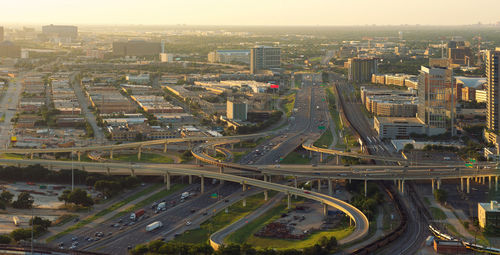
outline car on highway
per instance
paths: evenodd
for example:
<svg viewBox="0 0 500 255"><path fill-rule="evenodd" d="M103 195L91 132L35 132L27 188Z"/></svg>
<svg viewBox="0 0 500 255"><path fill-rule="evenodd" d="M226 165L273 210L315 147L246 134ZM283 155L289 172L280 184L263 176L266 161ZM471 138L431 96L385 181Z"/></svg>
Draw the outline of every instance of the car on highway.
<svg viewBox="0 0 500 255"><path fill-rule="evenodd" d="M189 226L193 223L191 221L186 221L186 226Z"/></svg>

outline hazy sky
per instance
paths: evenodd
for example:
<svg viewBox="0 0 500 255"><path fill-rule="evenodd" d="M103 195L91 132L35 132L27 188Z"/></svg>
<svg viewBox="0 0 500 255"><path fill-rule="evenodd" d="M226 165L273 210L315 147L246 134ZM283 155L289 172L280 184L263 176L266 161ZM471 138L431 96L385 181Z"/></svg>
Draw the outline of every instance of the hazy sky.
<svg viewBox="0 0 500 255"><path fill-rule="evenodd" d="M193 25L321 25L325 26L374 24L381 25L416 24L427 25L455 25L470 24L481 22L485 24L499 21L500 0L494 0L345 0L0 0L1 13L0 18L0 23L9 24L123 24L168 25L182 24Z"/></svg>

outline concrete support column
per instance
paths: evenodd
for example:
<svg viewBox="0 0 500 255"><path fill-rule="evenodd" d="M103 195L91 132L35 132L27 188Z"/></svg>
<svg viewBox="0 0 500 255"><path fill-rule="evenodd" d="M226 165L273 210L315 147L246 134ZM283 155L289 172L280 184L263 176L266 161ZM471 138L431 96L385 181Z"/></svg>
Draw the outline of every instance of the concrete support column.
<svg viewBox="0 0 500 255"><path fill-rule="evenodd" d="M77 153L78 161L81 161L81 153L79 150Z"/></svg>
<svg viewBox="0 0 500 255"><path fill-rule="evenodd" d="M312 158L312 151L308 151L310 152L309 158Z"/></svg>
<svg viewBox="0 0 500 255"><path fill-rule="evenodd" d="M364 182L364 192L366 198L367 196L367 179L365 179Z"/></svg>
<svg viewBox="0 0 500 255"><path fill-rule="evenodd" d="M317 190L319 194L321 191L321 179L318 179L318 187Z"/></svg>
<svg viewBox="0 0 500 255"><path fill-rule="evenodd" d="M230 144L231 151L232 150L234 150L234 144Z"/></svg>
<svg viewBox="0 0 500 255"><path fill-rule="evenodd" d="M167 143L164 144L163 152L166 153L167 151Z"/></svg>
<svg viewBox="0 0 500 255"><path fill-rule="evenodd" d="M247 188L245 183L242 183L242 190L243 192L246 191Z"/></svg>
<svg viewBox="0 0 500 255"><path fill-rule="evenodd" d="M404 188L405 180L403 179L401 183L401 193L404 194Z"/></svg>
<svg viewBox="0 0 500 255"><path fill-rule="evenodd" d="M468 176L466 179L466 193L469 194L470 192L470 179Z"/></svg>
<svg viewBox="0 0 500 255"><path fill-rule="evenodd" d="M267 174L264 174L263 177L263 181L265 182L269 181L267 180L268 178Z"/></svg>
<svg viewBox="0 0 500 255"><path fill-rule="evenodd" d="M110 159L113 160L113 150L110 150Z"/></svg>
<svg viewBox="0 0 500 255"><path fill-rule="evenodd" d="M498 191L498 176L495 176L495 191Z"/></svg>
<svg viewBox="0 0 500 255"><path fill-rule="evenodd" d="M485 184L485 178L483 175L481 178L481 184Z"/></svg>
<svg viewBox="0 0 500 255"><path fill-rule="evenodd" d="M291 209L291 197L290 193L287 193L287 209Z"/></svg>
<svg viewBox="0 0 500 255"><path fill-rule="evenodd" d="M398 182L398 191L401 191L401 181L399 178L397 182Z"/></svg>
<svg viewBox="0 0 500 255"><path fill-rule="evenodd" d="M264 190L264 200L267 201L268 199L268 191L266 190Z"/></svg>
<svg viewBox="0 0 500 255"><path fill-rule="evenodd" d="M323 216L326 217L328 216L328 205L325 203L323 203Z"/></svg>
<svg viewBox="0 0 500 255"><path fill-rule="evenodd" d="M201 182L200 193L203 194L204 192L204 176L203 175L199 176L201 177Z"/></svg>
<svg viewBox="0 0 500 255"><path fill-rule="evenodd" d="M142 148L142 146L138 147L138 152L137 156L139 161L141 160Z"/></svg>
<svg viewBox="0 0 500 255"><path fill-rule="evenodd" d="M461 192L465 191L464 190L464 187L463 178L460 178L461 188Z"/></svg>
<svg viewBox="0 0 500 255"><path fill-rule="evenodd" d="M336 155L336 164L339 165L340 165L340 156L338 155Z"/></svg>
<svg viewBox="0 0 500 255"><path fill-rule="evenodd" d="M112 174L110 174L110 169L111 168L107 167L107 171L106 171L108 176Z"/></svg>
<svg viewBox="0 0 500 255"><path fill-rule="evenodd" d="M431 179L432 191L432 193L434 193L435 181L434 179Z"/></svg>
<svg viewBox="0 0 500 255"><path fill-rule="evenodd" d="M323 163L323 154L324 153L320 152L320 162Z"/></svg>
<svg viewBox="0 0 500 255"><path fill-rule="evenodd" d="M298 188L298 185L297 176L294 176L294 188ZM297 199L297 195L295 193L295 199Z"/></svg>
<svg viewBox="0 0 500 255"><path fill-rule="evenodd" d="M441 182L441 181L439 178L437 181L437 189L440 190Z"/></svg>
<svg viewBox="0 0 500 255"><path fill-rule="evenodd" d="M135 177L135 170L132 168L130 168L132 178L133 177Z"/></svg>
<svg viewBox="0 0 500 255"><path fill-rule="evenodd" d="M188 175L188 183L191 184L192 184L192 175Z"/></svg>
<svg viewBox="0 0 500 255"><path fill-rule="evenodd" d="M246 198L244 198L242 202L243 203L243 207L246 207Z"/></svg>
<svg viewBox="0 0 500 255"><path fill-rule="evenodd" d="M30 154L30 159L34 159L33 158L34 155L32 151Z"/></svg>
<svg viewBox="0 0 500 255"><path fill-rule="evenodd" d="M168 172L164 174L164 182L166 185L167 190L170 190L171 186L171 181L169 172Z"/></svg>
<svg viewBox="0 0 500 255"><path fill-rule="evenodd" d="M221 166L219 168L219 173L224 173L224 168L225 167Z"/></svg>
<svg viewBox="0 0 500 255"><path fill-rule="evenodd" d="M328 192L329 196L333 196L333 192L332 181L329 177L328 182Z"/></svg>
<svg viewBox="0 0 500 255"><path fill-rule="evenodd" d="M487 179L488 177L488 186L489 190L491 190L491 186L492 176L488 176Z"/></svg>

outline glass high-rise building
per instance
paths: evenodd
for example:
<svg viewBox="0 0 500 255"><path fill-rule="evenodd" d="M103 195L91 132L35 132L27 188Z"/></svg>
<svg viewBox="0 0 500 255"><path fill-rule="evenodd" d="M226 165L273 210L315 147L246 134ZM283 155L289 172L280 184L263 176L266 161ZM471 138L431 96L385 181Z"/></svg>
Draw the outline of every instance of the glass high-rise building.
<svg viewBox="0 0 500 255"><path fill-rule="evenodd" d="M500 125L499 110L500 106L499 89L499 77L500 67L499 63L500 53L500 48L496 48L495 50L491 50L487 51L486 56L487 95L486 129L485 136L488 141L497 144L498 142L497 134L500 129Z"/></svg>
<svg viewBox="0 0 500 255"><path fill-rule="evenodd" d="M264 70L274 68L281 68L281 48L266 46L258 46L251 49L250 56L250 70L252 74L256 73L260 70Z"/></svg>

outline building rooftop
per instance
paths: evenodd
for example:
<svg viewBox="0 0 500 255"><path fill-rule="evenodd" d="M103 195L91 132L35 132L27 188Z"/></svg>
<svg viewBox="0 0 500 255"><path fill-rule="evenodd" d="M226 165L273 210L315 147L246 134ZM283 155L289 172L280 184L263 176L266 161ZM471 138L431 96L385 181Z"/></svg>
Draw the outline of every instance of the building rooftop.
<svg viewBox="0 0 500 255"><path fill-rule="evenodd" d="M394 124L416 124L423 125L423 123L419 120L417 118L411 117L380 117L378 116L374 118L377 118L379 122L379 123Z"/></svg>
<svg viewBox="0 0 500 255"><path fill-rule="evenodd" d="M491 200L490 203L478 203L485 211L490 212L500 212L500 206L497 201Z"/></svg>

